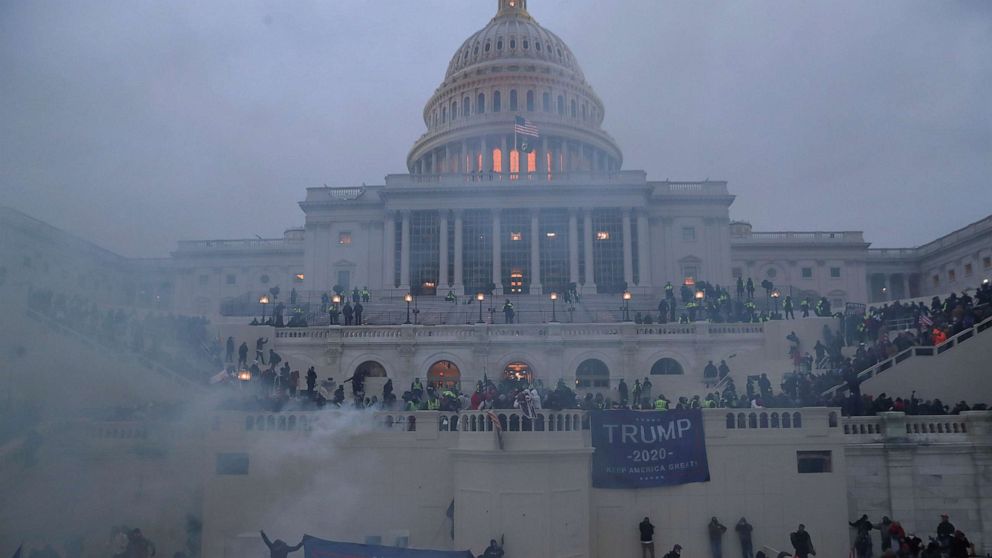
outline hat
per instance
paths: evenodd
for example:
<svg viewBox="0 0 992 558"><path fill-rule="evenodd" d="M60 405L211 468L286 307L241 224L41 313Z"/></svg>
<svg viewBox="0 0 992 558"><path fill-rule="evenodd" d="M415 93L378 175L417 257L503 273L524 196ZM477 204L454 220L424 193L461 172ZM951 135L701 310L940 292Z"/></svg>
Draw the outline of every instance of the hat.
<svg viewBox="0 0 992 558"><path fill-rule="evenodd" d="M948 518L949 516L948 514L944 513L939 516L943 518Z"/></svg>
<svg viewBox="0 0 992 558"><path fill-rule="evenodd" d="M682 547L680 545L676 544L674 547L674 549L678 550L682 550Z"/></svg>

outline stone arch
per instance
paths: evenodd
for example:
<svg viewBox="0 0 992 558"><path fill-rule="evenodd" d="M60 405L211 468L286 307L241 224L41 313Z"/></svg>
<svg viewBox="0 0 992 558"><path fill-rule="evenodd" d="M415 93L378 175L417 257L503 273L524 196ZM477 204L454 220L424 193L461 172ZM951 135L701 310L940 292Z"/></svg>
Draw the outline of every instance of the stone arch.
<svg viewBox="0 0 992 558"><path fill-rule="evenodd" d="M610 386L610 368L605 362L597 358L587 358L579 363L575 370L576 384L577 388L604 388L608 389Z"/></svg>
<svg viewBox="0 0 992 558"><path fill-rule="evenodd" d="M461 383L461 370L454 362L442 359L435 362L427 369L427 384L442 389L456 387L460 387Z"/></svg>
<svg viewBox="0 0 992 558"><path fill-rule="evenodd" d="M671 357L666 356L658 359L653 363L649 372L650 376L667 375L678 375L680 376L685 374L685 368L679 361Z"/></svg>

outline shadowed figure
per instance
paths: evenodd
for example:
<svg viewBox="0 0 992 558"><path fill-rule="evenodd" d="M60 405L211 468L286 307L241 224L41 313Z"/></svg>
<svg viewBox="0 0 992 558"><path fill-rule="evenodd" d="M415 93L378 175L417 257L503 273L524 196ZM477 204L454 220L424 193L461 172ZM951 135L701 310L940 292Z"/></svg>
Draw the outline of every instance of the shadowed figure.
<svg viewBox="0 0 992 558"><path fill-rule="evenodd" d="M286 558L289 554L298 550L303 546L303 541L292 547L280 539L273 542L271 542L262 529L260 532L261 536L270 551L270 558Z"/></svg>

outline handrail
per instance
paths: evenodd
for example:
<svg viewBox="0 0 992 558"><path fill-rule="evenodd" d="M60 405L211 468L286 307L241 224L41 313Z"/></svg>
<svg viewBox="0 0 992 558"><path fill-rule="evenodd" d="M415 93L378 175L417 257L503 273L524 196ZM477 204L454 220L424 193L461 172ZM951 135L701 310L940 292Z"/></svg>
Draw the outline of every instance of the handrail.
<svg viewBox="0 0 992 558"><path fill-rule="evenodd" d="M875 376L914 356L935 356L953 348L959 343L975 336L992 327L992 316L983 321L949 338L945 342L935 346L917 346L911 347L858 373L858 379L863 381ZM822 397L831 397L840 392L846 391L846 383L841 383L823 392Z"/></svg>

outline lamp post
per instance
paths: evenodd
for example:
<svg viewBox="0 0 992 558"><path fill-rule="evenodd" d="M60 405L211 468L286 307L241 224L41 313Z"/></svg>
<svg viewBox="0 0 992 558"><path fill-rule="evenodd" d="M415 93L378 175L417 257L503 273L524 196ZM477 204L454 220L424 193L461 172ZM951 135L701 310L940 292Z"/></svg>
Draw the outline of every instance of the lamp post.
<svg viewBox="0 0 992 558"><path fill-rule="evenodd" d="M411 324L410 315L410 305L413 300L413 297L411 293L407 293L404 297L404 301L406 302L406 320L403 324L407 325Z"/></svg>
<svg viewBox="0 0 992 558"><path fill-rule="evenodd" d="M484 323L482 316L482 304L485 298L485 294L479 291L476 295L476 299L479 305L479 317L477 323L481 324Z"/></svg>
<svg viewBox="0 0 992 558"><path fill-rule="evenodd" d="M700 289L695 292L694 297L698 309L697 311L699 316L705 316L704 307L705 291Z"/></svg>
<svg viewBox="0 0 992 558"><path fill-rule="evenodd" d="M625 290L622 294L623 307L623 321L630 321L629 312L629 303L632 297L632 295L629 291Z"/></svg>
<svg viewBox="0 0 992 558"><path fill-rule="evenodd" d="M270 300L268 295L263 295L259 297L259 302L262 307L263 311L262 318L262 323L265 324L266 308L268 304L269 304Z"/></svg>
<svg viewBox="0 0 992 558"><path fill-rule="evenodd" d="M778 313L778 302L781 295L780 291L778 289L774 289L770 295L774 302L774 314L773 319L777 319Z"/></svg>
<svg viewBox="0 0 992 558"><path fill-rule="evenodd" d="M552 303L552 317L551 322L557 322L556 315L556 302L558 297L557 292L551 292L550 295L550 299Z"/></svg>

